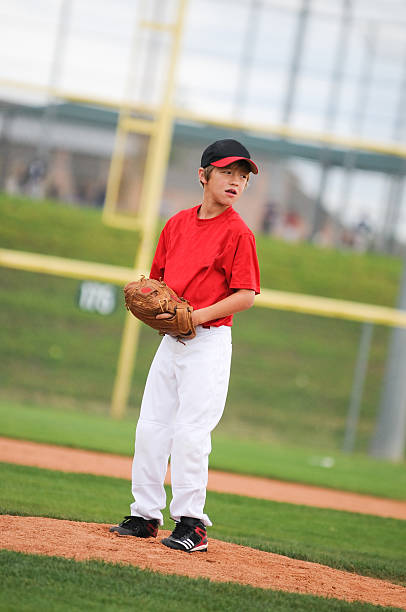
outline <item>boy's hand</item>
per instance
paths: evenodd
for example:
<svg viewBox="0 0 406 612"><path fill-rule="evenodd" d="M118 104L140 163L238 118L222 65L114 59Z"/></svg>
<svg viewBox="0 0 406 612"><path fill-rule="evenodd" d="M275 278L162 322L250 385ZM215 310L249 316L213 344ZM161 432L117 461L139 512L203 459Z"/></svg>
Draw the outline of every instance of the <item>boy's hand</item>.
<svg viewBox="0 0 406 612"><path fill-rule="evenodd" d="M194 310L192 313L192 321L195 327L201 324L201 322L199 319L199 311ZM172 315L169 313L164 313L156 315L156 319L162 319L169 318L174 315Z"/></svg>

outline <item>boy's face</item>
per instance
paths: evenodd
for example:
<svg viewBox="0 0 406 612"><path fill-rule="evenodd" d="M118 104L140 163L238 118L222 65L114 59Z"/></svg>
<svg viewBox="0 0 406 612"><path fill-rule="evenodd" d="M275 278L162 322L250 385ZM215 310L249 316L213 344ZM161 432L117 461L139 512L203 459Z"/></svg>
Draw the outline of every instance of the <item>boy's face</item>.
<svg viewBox="0 0 406 612"><path fill-rule="evenodd" d="M210 175L209 180L205 180L203 169L199 168L199 179L204 184L205 196L211 196L216 203L226 206L233 205L239 198L242 194L247 184L248 180L249 172L244 164L234 163L223 168L214 167Z"/></svg>

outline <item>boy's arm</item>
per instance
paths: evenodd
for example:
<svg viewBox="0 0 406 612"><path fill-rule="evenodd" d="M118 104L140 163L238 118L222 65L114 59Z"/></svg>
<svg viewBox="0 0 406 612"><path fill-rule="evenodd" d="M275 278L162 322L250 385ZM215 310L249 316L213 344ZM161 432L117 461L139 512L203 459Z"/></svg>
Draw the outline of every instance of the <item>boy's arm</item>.
<svg viewBox="0 0 406 612"><path fill-rule="evenodd" d="M192 314L192 319L195 326L203 324L209 321L220 319L238 312L246 310L253 306L255 297L255 291L248 289L239 289L229 296L218 302L207 307L198 310L194 310Z"/></svg>
<svg viewBox="0 0 406 612"><path fill-rule="evenodd" d="M149 275L151 279L159 280L164 277L166 258L166 246L165 227L161 233L155 253L151 267L150 275Z"/></svg>
<svg viewBox="0 0 406 612"><path fill-rule="evenodd" d="M192 320L195 326L200 325L213 320L222 318L250 308L254 304L255 292L254 290L244 289L239 289L229 296L218 302L207 307L198 310L194 310L192 314ZM168 313L164 313L156 316L157 319L171 317L172 315Z"/></svg>

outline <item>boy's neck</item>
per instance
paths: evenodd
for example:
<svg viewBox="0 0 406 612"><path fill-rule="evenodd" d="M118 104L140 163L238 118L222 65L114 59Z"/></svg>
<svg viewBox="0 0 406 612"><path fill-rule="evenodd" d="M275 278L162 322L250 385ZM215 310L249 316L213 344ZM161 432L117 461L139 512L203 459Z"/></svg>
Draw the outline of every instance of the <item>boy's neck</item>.
<svg viewBox="0 0 406 612"><path fill-rule="evenodd" d="M198 211L198 217L201 219L206 219L213 218L223 213L227 209L231 207L231 205L226 205L220 204L214 201L210 201L209 199L204 197L201 205Z"/></svg>

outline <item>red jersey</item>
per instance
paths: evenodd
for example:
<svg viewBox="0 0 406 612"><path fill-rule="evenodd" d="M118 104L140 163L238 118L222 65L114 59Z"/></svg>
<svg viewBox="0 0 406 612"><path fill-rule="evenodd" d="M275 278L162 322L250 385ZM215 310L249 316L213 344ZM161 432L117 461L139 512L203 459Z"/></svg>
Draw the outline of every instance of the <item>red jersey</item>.
<svg viewBox="0 0 406 612"><path fill-rule="evenodd" d="M260 291L260 276L254 235L239 215L231 206L218 216L208 219L198 219L199 205L190 209L182 210L167 222L161 234L151 268L150 277L158 280L162 278L178 295L186 298L195 309L207 307L231 295L235 289L253 289L257 295ZM223 325L231 326L233 317L231 315L205 324L217 327Z"/></svg>

